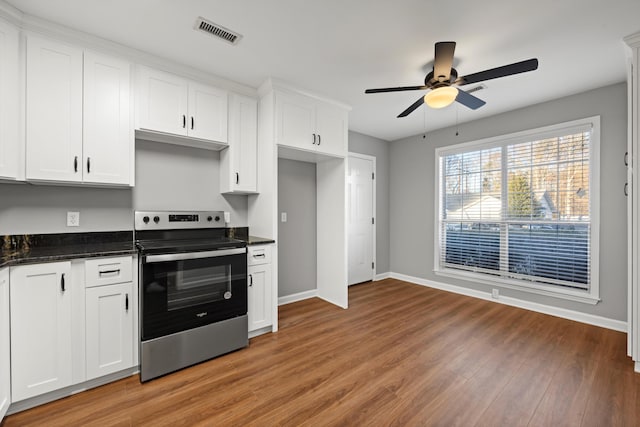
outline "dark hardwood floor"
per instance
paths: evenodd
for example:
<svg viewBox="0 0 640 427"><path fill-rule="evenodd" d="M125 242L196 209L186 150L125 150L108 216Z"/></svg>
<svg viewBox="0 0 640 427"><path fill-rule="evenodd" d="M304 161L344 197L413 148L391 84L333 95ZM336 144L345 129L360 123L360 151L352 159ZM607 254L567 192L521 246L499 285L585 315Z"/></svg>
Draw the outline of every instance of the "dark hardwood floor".
<svg viewBox="0 0 640 427"><path fill-rule="evenodd" d="M349 293L350 309L343 310L316 298L280 307L280 332L253 338L247 348L142 385L135 376L8 417L2 426L248 426L300 425L319 426L411 426L416 425L465 426L640 426L640 374L634 373L632 361L626 357L626 334L532 312L389 279L350 287Z"/></svg>

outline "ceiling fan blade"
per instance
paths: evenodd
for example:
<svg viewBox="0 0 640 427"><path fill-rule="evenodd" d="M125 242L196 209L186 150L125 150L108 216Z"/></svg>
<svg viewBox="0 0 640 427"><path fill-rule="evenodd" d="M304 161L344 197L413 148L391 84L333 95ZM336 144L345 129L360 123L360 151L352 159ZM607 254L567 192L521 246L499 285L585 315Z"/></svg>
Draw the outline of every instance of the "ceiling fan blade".
<svg viewBox="0 0 640 427"><path fill-rule="evenodd" d="M439 42L435 44L434 74L434 79L438 80L441 76L443 81L449 80L453 63L454 54L456 43L454 42Z"/></svg>
<svg viewBox="0 0 640 427"><path fill-rule="evenodd" d="M458 85L464 85L498 78L535 70L538 68L538 60L535 58L511 64L491 69L468 75L461 77L454 83Z"/></svg>
<svg viewBox="0 0 640 427"><path fill-rule="evenodd" d="M421 90L425 90L429 88L428 86L409 86L407 87L393 87L387 88L369 89L365 90L365 93L378 93L391 92L402 91Z"/></svg>
<svg viewBox="0 0 640 427"><path fill-rule="evenodd" d="M424 102L424 97L420 97L418 100L401 113L397 116L398 118L405 117L422 105Z"/></svg>
<svg viewBox="0 0 640 427"><path fill-rule="evenodd" d="M486 104L486 102L464 91L465 90L458 89L458 94L455 100L460 103L473 110L475 110L481 107Z"/></svg>

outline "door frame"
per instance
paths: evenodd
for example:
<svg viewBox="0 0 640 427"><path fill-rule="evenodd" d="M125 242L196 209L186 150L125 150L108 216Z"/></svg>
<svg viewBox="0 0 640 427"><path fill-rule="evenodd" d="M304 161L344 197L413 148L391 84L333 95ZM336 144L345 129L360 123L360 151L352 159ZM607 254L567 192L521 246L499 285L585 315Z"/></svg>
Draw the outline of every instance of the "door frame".
<svg viewBox="0 0 640 427"><path fill-rule="evenodd" d="M377 218L376 200L377 180L376 157L371 155L352 152L348 152L347 162L352 158L357 158L365 160L372 161L372 170L374 178L372 180L372 213L374 221L374 225L372 233L372 262L374 263L374 267L372 270L372 274L371 281L375 281L377 276L376 272L378 267L376 253L376 232L378 223ZM348 257L349 237L349 231L347 228L347 270L349 267ZM346 204L347 208L347 218L348 218L350 206L350 202L348 199ZM345 182L345 195L348 194L348 184L346 179ZM349 172L349 163L347 163L347 176ZM347 221L345 226L349 227L349 222Z"/></svg>

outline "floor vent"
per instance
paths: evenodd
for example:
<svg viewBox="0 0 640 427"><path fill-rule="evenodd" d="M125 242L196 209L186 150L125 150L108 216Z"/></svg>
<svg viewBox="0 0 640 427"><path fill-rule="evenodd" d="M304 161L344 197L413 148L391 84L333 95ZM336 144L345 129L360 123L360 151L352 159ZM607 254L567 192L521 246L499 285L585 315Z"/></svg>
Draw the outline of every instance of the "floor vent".
<svg viewBox="0 0 640 427"><path fill-rule="evenodd" d="M242 37L243 36L226 28L200 17L199 16L193 28L225 41L231 44L237 44Z"/></svg>

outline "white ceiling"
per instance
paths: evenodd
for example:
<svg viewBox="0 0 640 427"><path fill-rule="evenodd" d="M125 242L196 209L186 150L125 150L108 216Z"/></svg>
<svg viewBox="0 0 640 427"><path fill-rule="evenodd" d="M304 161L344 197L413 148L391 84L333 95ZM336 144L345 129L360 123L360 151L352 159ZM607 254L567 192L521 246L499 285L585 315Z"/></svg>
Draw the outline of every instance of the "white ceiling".
<svg viewBox="0 0 640 427"><path fill-rule="evenodd" d="M541 0L531 1L493 0L444 3L431 0L109 0L6 0L10 4L24 12L173 60L252 87L258 87L268 77L274 77L299 87L351 105L350 129L387 140L393 140L454 124L457 116L460 123L625 80L626 73L623 37L640 30L640 0ZM432 64L434 42L457 41L455 68L463 75L535 57L541 63L537 71L486 82L487 89L474 94L488 103L474 112L459 104L440 110L421 108L406 118L398 119L397 115L421 96L421 91L364 95L365 88L421 85ZM198 15L244 35L235 47L194 31L193 26Z"/></svg>

